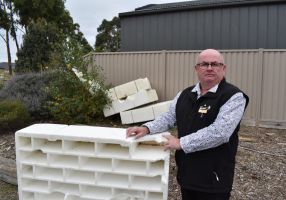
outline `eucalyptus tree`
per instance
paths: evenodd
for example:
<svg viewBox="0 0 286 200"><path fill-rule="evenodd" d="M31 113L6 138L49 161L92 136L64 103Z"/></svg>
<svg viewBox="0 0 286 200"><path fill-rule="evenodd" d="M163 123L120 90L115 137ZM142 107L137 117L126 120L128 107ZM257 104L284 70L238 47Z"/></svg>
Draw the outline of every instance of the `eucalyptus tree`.
<svg viewBox="0 0 286 200"><path fill-rule="evenodd" d="M114 52L119 50L120 48L120 36L121 30L120 21L118 17L114 17L111 21L104 19L101 24L97 29L98 33L96 37L96 41L95 46L96 51L101 52Z"/></svg>

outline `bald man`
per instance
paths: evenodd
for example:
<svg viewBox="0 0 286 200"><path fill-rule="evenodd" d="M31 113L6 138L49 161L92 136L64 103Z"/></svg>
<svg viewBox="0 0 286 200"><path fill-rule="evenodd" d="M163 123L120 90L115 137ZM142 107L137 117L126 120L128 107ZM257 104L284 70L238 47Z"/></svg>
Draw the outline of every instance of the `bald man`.
<svg viewBox="0 0 286 200"><path fill-rule="evenodd" d="M240 122L249 100L248 96L239 89L225 80L226 67L223 57L219 51L212 49L208 49L201 52L197 58L195 69L199 81L197 84L185 89L174 98L168 111L153 121L146 123L139 127L132 127L128 128L126 133L127 137L134 136L137 138L147 135L165 131L177 124L178 137L172 136L165 136L167 141L164 145L164 149L176 150L175 156L177 167L177 179L180 186L183 200L225 200L229 199L232 188L235 164L235 159L238 143L238 133L240 126Z"/></svg>

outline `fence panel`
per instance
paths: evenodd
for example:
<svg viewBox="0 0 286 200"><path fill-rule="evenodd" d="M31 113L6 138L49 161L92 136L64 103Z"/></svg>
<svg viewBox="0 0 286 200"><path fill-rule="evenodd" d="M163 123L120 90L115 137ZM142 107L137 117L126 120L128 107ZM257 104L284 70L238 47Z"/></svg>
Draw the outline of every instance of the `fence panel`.
<svg viewBox="0 0 286 200"><path fill-rule="evenodd" d="M222 51L223 57L224 55L226 66L227 64L226 73L226 77L227 81L237 86L249 96L250 100L248 107L244 116L244 121L251 125L255 125L258 114L257 112L259 108L258 109L256 105L260 98L260 90L256 90L259 88L259 71L261 71L261 66L258 65L259 61L259 51Z"/></svg>
<svg viewBox="0 0 286 200"><path fill-rule="evenodd" d="M223 50L221 51L224 56L227 67L226 79L243 90L251 99L243 120L249 125L257 125L271 127L286 128L286 106L283 105L286 100L286 50L270 50L259 49L255 50ZM106 79L106 83L114 85L122 84L135 79L148 77L153 88L157 90L160 101L170 100L180 91L187 87L192 85L198 81L195 72L194 67L199 51L153 51L149 52L130 52L108 53L96 53L92 54L94 62L92 63L99 65L103 68Z"/></svg>
<svg viewBox="0 0 286 200"><path fill-rule="evenodd" d="M261 113L260 118L260 126L269 126L282 127L280 128L286 127L286 108L285 104L286 100L286 50L269 50L264 52L263 61L263 65L264 65L263 69L262 96Z"/></svg>
<svg viewBox="0 0 286 200"><path fill-rule="evenodd" d="M195 71L194 66L196 62L196 56L197 56L199 52L197 51L171 51L166 54L167 55L166 60L166 96L163 100L169 100L173 99L176 94L180 91L181 91L187 87L193 85L196 81L197 83L197 79Z"/></svg>
<svg viewBox="0 0 286 200"><path fill-rule="evenodd" d="M159 98L159 99L163 99L165 95L165 62L164 53L160 52L139 52L133 53L134 52L125 52L121 53L109 53L93 54L93 63L102 67L106 79L106 83L114 86L122 84L139 78L143 78L148 77L151 83L152 88L156 88Z"/></svg>

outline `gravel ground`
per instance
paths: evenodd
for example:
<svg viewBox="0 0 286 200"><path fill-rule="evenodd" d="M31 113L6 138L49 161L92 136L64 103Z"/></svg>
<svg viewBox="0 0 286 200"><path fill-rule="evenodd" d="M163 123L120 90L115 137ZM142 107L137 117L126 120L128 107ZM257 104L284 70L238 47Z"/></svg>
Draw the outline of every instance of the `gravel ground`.
<svg viewBox="0 0 286 200"><path fill-rule="evenodd" d="M270 129L250 127L242 127L240 131L240 144L238 149L234 184L231 199L234 200L263 200L267 199L276 200L286 200L286 194L286 130ZM15 159L15 152L14 137L13 133L5 133L0 136L0 156L11 159ZM174 152L171 152L169 183L169 200L180 200L180 190L176 181L176 168L174 160ZM0 181L0 200L17 200L17 187ZM114 124L107 124L110 126L118 126ZM171 132L175 134L175 130Z"/></svg>

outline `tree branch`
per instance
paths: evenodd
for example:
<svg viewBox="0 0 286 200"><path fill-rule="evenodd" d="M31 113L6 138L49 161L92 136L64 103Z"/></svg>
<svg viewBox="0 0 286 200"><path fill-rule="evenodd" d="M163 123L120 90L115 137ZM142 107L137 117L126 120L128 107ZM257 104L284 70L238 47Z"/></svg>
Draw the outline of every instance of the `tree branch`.
<svg viewBox="0 0 286 200"><path fill-rule="evenodd" d="M6 44L7 42L5 38L2 34L0 34L1 38L5 41Z"/></svg>

